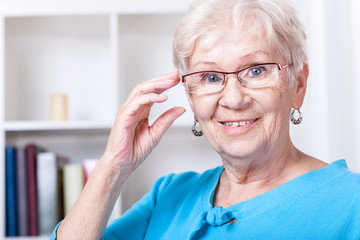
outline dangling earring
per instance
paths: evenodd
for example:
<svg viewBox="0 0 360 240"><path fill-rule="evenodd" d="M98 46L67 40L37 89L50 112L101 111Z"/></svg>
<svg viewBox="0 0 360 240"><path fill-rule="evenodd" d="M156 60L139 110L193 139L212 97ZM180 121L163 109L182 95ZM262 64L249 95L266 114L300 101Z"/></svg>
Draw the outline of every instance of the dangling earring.
<svg viewBox="0 0 360 240"><path fill-rule="evenodd" d="M195 136L200 137L204 134L203 133L201 130L196 130L197 121L194 121L194 124L192 128L192 131Z"/></svg>
<svg viewBox="0 0 360 240"><path fill-rule="evenodd" d="M291 122L295 125L297 125L301 123L303 118L302 113L301 114L300 109L296 110L298 113L299 116L296 120L294 116L295 112L295 109L293 109L291 115Z"/></svg>

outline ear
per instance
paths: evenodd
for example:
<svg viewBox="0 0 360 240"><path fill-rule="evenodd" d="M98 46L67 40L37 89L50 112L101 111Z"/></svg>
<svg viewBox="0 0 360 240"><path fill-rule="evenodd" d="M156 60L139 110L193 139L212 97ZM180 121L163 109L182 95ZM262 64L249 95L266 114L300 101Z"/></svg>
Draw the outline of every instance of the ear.
<svg viewBox="0 0 360 240"><path fill-rule="evenodd" d="M191 109L194 114L194 120L198 121L197 120L194 109L193 99L191 95L187 90L185 84L184 86L184 90L187 97L187 99L191 108Z"/></svg>
<svg viewBox="0 0 360 240"><path fill-rule="evenodd" d="M309 73L308 63L304 63L303 66L303 68L299 70L296 76L293 88L293 97L292 106L294 109L298 109L302 106L304 99L306 91L307 85L307 81Z"/></svg>

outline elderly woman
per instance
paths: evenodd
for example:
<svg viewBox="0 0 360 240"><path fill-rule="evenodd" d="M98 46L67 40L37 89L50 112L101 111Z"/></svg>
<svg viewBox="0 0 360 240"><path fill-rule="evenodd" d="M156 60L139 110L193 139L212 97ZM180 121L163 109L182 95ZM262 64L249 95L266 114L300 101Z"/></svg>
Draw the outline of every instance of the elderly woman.
<svg viewBox="0 0 360 240"><path fill-rule="evenodd" d="M289 134L289 123L300 124L302 119L300 111L305 95L309 70L305 48L305 34L292 6L285 0L199 0L194 3L176 30L174 42L174 61L181 74L175 72L144 82L136 87L118 112L105 152L75 205L51 237L62 239L157 239L360 239L360 175L349 171L343 159L329 164L307 155L293 146ZM223 165L200 174L191 172L180 174L172 174L157 180L151 191L122 216L106 228L107 220L124 183L128 177L153 149L170 126L185 110L181 107L174 107L158 118L152 126L148 126L148 117L152 104L166 101L167 97L161 93L176 85L183 82L195 120L193 131L196 136L204 134L213 148L220 155Z"/></svg>

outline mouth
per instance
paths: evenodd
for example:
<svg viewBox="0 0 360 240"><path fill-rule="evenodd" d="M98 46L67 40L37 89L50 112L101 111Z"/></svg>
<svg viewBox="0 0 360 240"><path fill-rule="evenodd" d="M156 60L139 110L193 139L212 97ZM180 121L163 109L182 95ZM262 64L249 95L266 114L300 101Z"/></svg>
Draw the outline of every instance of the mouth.
<svg viewBox="0 0 360 240"><path fill-rule="evenodd" d="M252 120L236 121L232 121L220 122L222 125L230 127L242 127L253 123L257 121L259 119L257 118Z"/></svg>

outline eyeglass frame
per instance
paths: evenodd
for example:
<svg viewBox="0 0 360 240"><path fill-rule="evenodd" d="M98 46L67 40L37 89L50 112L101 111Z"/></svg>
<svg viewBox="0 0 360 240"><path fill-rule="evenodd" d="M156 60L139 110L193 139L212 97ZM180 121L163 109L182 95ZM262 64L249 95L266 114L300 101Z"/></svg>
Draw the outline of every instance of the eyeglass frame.
<svg viewBox="0 0 360 240"><path fill-rule="evenodd" d="M287 68L294 65L293 64L293 63L282 65L279 63L263 63L259 64L256 64L242 69L238 71L231 72L213 71L201 71L189 73L181 76L182 83L185 84L186 88L189 93L198 93L196 92L190 92L187 83L186 85L186 80L185 78L189 76L201 73L209 73L207 72L223 74L224 76L224 83L218 91L212 92L207 92L210 93L215 93L221 91L227 83L226 76L231 74L235 74L237 77L242 86L247 87L242 81L243 80L239 77L239 73L247 69L252 68L257 66L270 65L275 65L278 67L278 71L280 71ZM264 86L265 85L261 85L254 87L249 87L251 88L255 88Z"/></svg>

